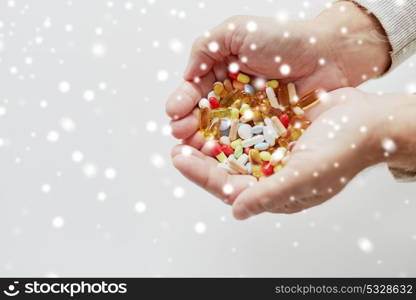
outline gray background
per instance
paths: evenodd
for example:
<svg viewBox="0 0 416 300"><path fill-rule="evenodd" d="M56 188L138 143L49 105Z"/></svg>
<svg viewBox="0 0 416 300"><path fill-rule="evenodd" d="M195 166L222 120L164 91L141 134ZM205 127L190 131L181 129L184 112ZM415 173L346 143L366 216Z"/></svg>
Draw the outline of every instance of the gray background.
<svg viewBox="0 0 416 300"><path fill-rule="evenodd" d="M416 276L415 252L416 248L416 184L396 184L384 166L377 166L362 173L339 195L324 205L296 215L263 215L241 223L232 219L230 208L183 178L171 165L169 151L175 141L169 134L168 120L164 113L165 98L179 84L192 41L196 36L229 16L236 14L274 15L285 12L292 17L312 17L325 7L325 1L161 1L44 1L0 0L0 269L0 276ZM375 92L394 92L416 91L415 62L413 57L385 78L367 84L361 88ZM61 82L67 82L70 86L67 92Z"/></svg>

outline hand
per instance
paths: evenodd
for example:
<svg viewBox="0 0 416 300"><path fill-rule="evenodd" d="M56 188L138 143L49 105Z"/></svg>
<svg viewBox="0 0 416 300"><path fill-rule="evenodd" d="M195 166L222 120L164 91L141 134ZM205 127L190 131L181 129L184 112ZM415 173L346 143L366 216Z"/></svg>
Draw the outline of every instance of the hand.
<svg viewBox="0 0 416 300"><path fill-rule="evenodd" d="M237 60L241 71L263 77L295 82L300 95L313 88L321 88L329 90L348 85L356 85L367 79L382 74L389 64L388 47L385 40L373 38L365 33L379 30L373 19L356 6L348 1L340 1L312 21L293 21L282 24L271 18L249 17L233 17L211 31L209 37L203 37L197 40L193 47L190 60L184 76L186 80L169 98L166 108L168 114L173 120L171 124L173 136L183 139L183 144L172 149L174 165L188 178L219 197L232 200L244 189L255 181L251 176L230 176L223 170L216 168L216 161L204 155L210 152L202 136L197 133L198 121L195 107L198 101L210 91L213 82L225 79L228 64ZM282 64L290 65L291 73L280 72ZM223 186L228 181L233 188L224 195ZM253 20L257 26L256 31L252 32L247 30ZM346 25L349 33L341 36L340 31ZM184 152L192 155L183 155L184 144L188 146ZM217 42L218 50L213 46L212 42Z"/></svg>
<svg viewBox="0 0 416 300"><path fill-rule="evenodd" d="M322 113L325 108L317 110L311 109L308 116L315 121L304 133L298 141L286 166L278 173L259 182L239 193L233 201L233 214L238 219L245 219L249 217L266 211L276 213L294 213L318 205L331 198L343 189L348 182L360 171L377 163L384 162L404 168L411 166L416 167L416 158L414 154L416 150L416 138L409 133L416 132L416 124L414 117L416 110L416 95L388 95L382 96L366 94L352 88L343 88L330 93L325 97L323 105L331 108Z"/></svg>

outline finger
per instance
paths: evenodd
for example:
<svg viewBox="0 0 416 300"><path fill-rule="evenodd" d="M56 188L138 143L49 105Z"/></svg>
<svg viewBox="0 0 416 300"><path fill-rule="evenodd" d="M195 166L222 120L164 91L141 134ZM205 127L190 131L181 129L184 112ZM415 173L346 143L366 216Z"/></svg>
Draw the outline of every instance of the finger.
<svg viewBox="0 0 416 300"><path fill-rule="evenodd" d="M314 180L310 170L301 171L303 168L298 168L296 163L291 164L291 160L279 173L258 182L259 183L241 193L237 198L233 206L233 213L236 219L246 219L251 216L266 212L280 212L285 213L292 209L286 205L298 199L303 199L305 195L309 195L313 189Z"/></svg>
<svg viewBox="0 0 416 300"><path fill-rule="evenodd" d="M206 95L210 90L214 81L215 81L215 77L213 72L209 72L206 76L202 77L199 82L194 82L186 81L181 84L170 96L167 101L166 106L166 112L173 120L177 120L184 117L191 112L203 95Z"/></svg>
<svg viewBox="0 0 416 300"><path fill-rule="evenodd" d="M313 121L317 119L321 114L330 109L340 104L345 102L347 98L346 97L344 92L347 88L342 88L335 91L327 92L323 90L318 93L320 99L318 104L313 106L305 111L305 115L309 120Z"/></svg>
<svg viewBox="0 0 416 300"><path fill-rule="evenodd" d="M185 80L192 80L196 77L202 77L208 73L216 63L223 62L226 57L232 54L229 43L232 39L233 31L228 29L224 22L223 23L209 31L209 35L199 37L193 44L188 64L185 70L184 75Z"/></svg>
<svg viewBox="0 0 416 300"><path fill-rule="evenodd" d="M199 113L197 109L194 109L192 113L183 118L176 121L171 121L171 132L173 136L179 139L185 139L189 137L195 133L198 129L198 122L199 124L198 113Z"/></svg>
<svg viewBox="0 0 416 300"><path fill-rule="evenodd" d="M198 152L195 148L193 155L183 155L182 152L173 157L173 165L187 178L219 198L224 200L227 203L232 204L234 200L243 190L252 185L256 181L254 177L247 175L229 175L226 170L219 168L217 163L213 158L207 157L201 157L202 153L196 154Z"/></svg>

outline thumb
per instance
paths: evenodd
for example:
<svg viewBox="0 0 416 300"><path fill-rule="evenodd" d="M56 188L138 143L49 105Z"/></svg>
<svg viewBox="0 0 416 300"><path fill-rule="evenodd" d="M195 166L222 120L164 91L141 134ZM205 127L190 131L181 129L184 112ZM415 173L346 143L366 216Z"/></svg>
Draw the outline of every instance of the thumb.
<svg viewBox="0 0 416 300"><path fill-rule="evenodd" d="M229 22L226 21L214 28L197 39L193 44L188 64L183 75L185 80L192 80L196 77L202 77L208 73L216 63L223 62L225 61L227 57L232 55L232 50L237 53L236 49L231 49L231 45L233 40L236 29L236 22L232 27L228 26Z"/></svg>
<svg viewBox="0 0 416 300"><path fill-rule="evenodd" d="M309 186L307 178L312 178L312 174L302 173L292 165L289 162L279 173L260 181L240 194L236 199L233 205L233 213L236 219L246 219L250 217L267 211L270 212L274 211L280 208L284 210L285 205L295 198L302 198L301 195L310 189L306 186Z"/></svg>

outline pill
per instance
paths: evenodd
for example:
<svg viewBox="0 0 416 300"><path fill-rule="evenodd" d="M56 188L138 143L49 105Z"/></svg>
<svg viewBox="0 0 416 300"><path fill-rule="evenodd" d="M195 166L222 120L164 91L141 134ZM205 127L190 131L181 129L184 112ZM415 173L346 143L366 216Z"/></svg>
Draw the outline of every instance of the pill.
<svg viewBox="0 0 416 300"><path fill-rule="evenodd" d="M259 134L263 133L263 126L259 125L255 125L257 126L253 126L251 129L252 133L255 134Z"/></svg>
<svg viewBox="0 0 416 300"><path fill-rule="evenodd" d="M237 119L232 119L231 122L229 135L230 141L233 141L237 139L237 135L239 123L239 120Z"/></svg>
<svg viewBox="0 0 416 300"><path fill-rule="evenodd" d="M229 78L236 80L238 76L238 72L228 72L228 74L227 74Z"/></svg>
<svg viewBox="0 0 416 300"><path fill-rule="evenodd" d="M263 142L255 144L254 148L261 151L261 150L265 150L269 148L269 143L265 142Z"/></svg>
<svg viewBox="0 0 416 300"><path fill-rule="evenodd" d="M219 100L220 98L220 97L216 95L214 91L213 90L209 92L207 96L208 99L212 97L218 98L216 99Z"/></svg>
<svg viewBox="0 0 416 300"><path fill-rule="evenodd" d="M231 120L229 119L222 119L220 125L220 130L223 131L227 130L229 128L231 124Z"/></svg>
<svg viewBox="0 0 416 300"><path fill-rule="evenodd" d="M237 145L234 151L234 156L238 159L243 153L243 148L241 144L239 145Z"/></svg>
<svg viewBox="0 0 416 300"><path fill-rule="evenodd" d="M252 163L248 162L245 164L245 168L247 169L248 174L252 174L252 171L251 164Z"/></svg>
<svg viewBox="0 0 416 300"><path fill-rule="evenodd" d="M198 108L206 107L210 108L210 104L208 100L209 99L203 98L199 101L198 106L200 107Z"/></svg>
<svg viewBox="0 0 416 300"><path fill-rule="evenodd" d="M296 88L294 83L288 83L287 86L288 93L289 97L289 101L291 105L295 105L298 101L299 100L297 95Z"/></svg>
<svg viewBox="0 0 416 300"><path fill-rule="evenodd" d="M249 159L252 166L256 164L261 164L262 162L260 155L258 150L254 149L251 149L249 152Z"/></svg>
<svg viewBox="0 0 416 300"><path fill-rule="evenodd" d="M252 146L263 142L264 140L264 136L262 135L256 135L248 139L246 139L242 141L242 145L244 148ZM262 150L264 150L263 148Z"/></svg>
<svg viewBox="0 0 416 300"><path fill-rule="evenodd" d="M231 92L233 89L231 81L229 79L225 79L224 82L224 87L226 91Z"/></svg>
<svg viewBox="0 0 416 300"><path fill-rule="evenodd" d="M298 128L294 128L294 127L290 129L290 137L289 135L290 141L295 141L299 139L302 134L302 129Z"/></svg>
<svg viewBox="0 0 416 300"><path fill-rule="evenodd" d="M245 74L240 72L240 74L239 72L236 79L240 82L244 84L248 84L250 82L250 78L249 76Z"/></svg>
<svg viewBox="0 0 416 300"><path fill-rule="evenodd" d="M285 156L287 149L283 147L279 147L271 154L271 158L270 160L272 165L277 165Z"/></svg>
<svg viewBox="0 0 416 300"><path fill-rule="evenodd" d="M223 161L224 163L227 159L226 155L222 152L217 155L216 156L217 160L223 163Z"/></svg>
<svg viewBox="0 0 416 300"><path fill-rule="evenodd" d="M221 142L219 143L226 145L230 145L230 138L227 136L225 135L221 137L219 141Z"/></svg>
<svg viewBox="0 0 416 300"><path fill-rule="evenodd" d="M290 102L289 99L288 88L287 84L283 83L281 84L280 84L277 90L278 94L279 104L286 108L287 107L288 107Z"/></svg>
<svg viewBox="0 0 416 300"><path fill-rule="evenodd" d="M230 109L228 108L219 108L215 109L212 109L210 113L211 118L228 118L230 115Z"/></svg>
<svg viewBox="0 0 416 300"><path fill-rule="evenodd" d="M231 157L227 159L229 160L228 161L230 168L236 171L241 174L246 174L248 173L246 168L242 165L235 159Z"/></svg>
<svg viewBox="0 0 416 300"><path fill-rule="evenodd" d="M254 117L254 112L250 109L246 109L248 110L245 110L243 115L240 118L240 122L246 123L247 122L252 121Z"/></svg>
<svg viewBox="0 0 416 300"><path fill-rule="evenodd" d="M275 108L280 108L279 103L273 88L269 87L267 87L266 90L266 94L268 99L271 106Z"/></svg>
<svg viewBox="0 0 416 300"><path fill-rule="evenodd" d="M241 123L243 124L239 124L238 129L238 134L243 140L250 139L253 135L251 131L251 126L249 124Z"/></svg>
<svg viewBox="0 0 416 300"><path fill-rule="evenodd" d="M305 110L313 106L317 103L319 102L319 91L317 90L313 90L307 93L299 99L298 104L301 108Z"/></svg>
<svg viewBox="0 0 416 300"><path fill-rule="evenodd" d="M260 154L260 158L264 161L269 161L271 160L271 156L270 152L266 151L261 151Z"/></svg>
<svg viewBox="0 0 416 300"><path fill-rule="evenodd" d="M230 144L233 149L237 149L235 148L239 145L241 146L242 139L241 141L241 139L237 139L233 141L232 140L231 144Z"/></svg>
<svg viewBox="0 0 416 300"><path fill-rule="evenodd" d="M255 95L255 90L253 86L248 84L245 84L244 87L244 92L245 92L251 95Z"/></svg>
<svg viewBox="0 0 416 300"><path fill-rule="evenodd" d="M293 141L289 143L288 146L288 150L291 151L292 151L296 144L296 141Z"/></svg>
<svg viewBox="0 0 416 300"><path fill-rule="evenodd" d="M230 108L230 119L238 119L239 117L239 109L238 109L234 107Z"/></svg>
<svg viewBox="0 0 416 300"><path fill-rule="evenodd" d="M270 146L274 146L275 145L275 141L277 137L276 131L275 131L273 127L269 126L265 126L263 131L264 133L264 137L266 142L269 143Z"/></svg>
<svg viewBox="0 0 416 300"><path fill-rule="evenodd" d="M229 145L225 144L222 144L221 147L221 151L227 156L229 156L233 154L234 153L234 149L232 149Z"/></svg>
<svg viewBox="0 0 416 300"><path fill-rule="evenodd" d="M278 173L283 167L283 166L279 164L280 165L276 165L273 170L275 172L273 173Z"/></svg>
<svg viewBox="0 0 416 300"><path fill-rule="evenodd" d="M215 97L210 97L208 100L212 109L216 109L220 107L218 99Z"/></svg>
<svg viewBox="0 0 416 300"><path fill-rule="evenodd" d="M261 165L257 165L251 164L252 174L254 177L259 178L263 176L262 170L262 166Z"/></svg>
<svg viewBox="0 0 416 300"><path fill-rule="evenodd" d="M215 82L213 86L213 90L214 92L217 96L221 96L221 95L224 90L224 86L222 82Z"/></svg>
<svg viewBox="0 0 416 300"><path fill-rule="evenodd" d="M200 118L199 119L200 129L203 130L207 129L210 125L210 109L207 107L202 107L200 110L200 115L199 113Z"/></svg>
<svg viewBox="0 0 416 300"><path fill-rule="evenodd" d="M248 160L248 155L243 153L240 157L239 156L237 160L241 165L245 165Z"/></svg>
<svg viewBox="0 0 416 300"><path fill-rule="evenodd" d="M244 90L244 83L241 82L237 80L233 80L232 84L234 89L236 89L242 91Z"/></svg>
<svg viewBox="0 0 416 300"><path fill-rule="evenodd" d="M270 87L274 89L278 87L279 86L279 82L276 80L270 80L266 82L267 87Z"/></svg>
<svg viewBox="0 0 416 300"><path fill-rule="evenodd" d="M279 117L279 119L286 129L287 127L288 129L289 123L289 118L288 114L284 113L285 114L281 114Z"/></svg>
<svg viewBox="0 0 416 300"><path fill-rule="evenodd" d="M287 135L287 131L285 127L279 119L275 116L274 115L271 119L273 123L274 128L278 134L279 136L283 136L283 137Z"/></svg>
<svg viewBox="0 0 416 300"><path fill-rule="evenodd" d="M295 107L292 107L292 111L298 116L303 116L304 114L304 110L301 108L297 106L293 106Z"/></svg>
<svg viewBox="0 0 416 300"><path fill-rule="evenodd" d="M262 172L264 176L269 176L273 174L273 171L274 167L271 163L267 162L265 162L262 167Z"/></svg>

